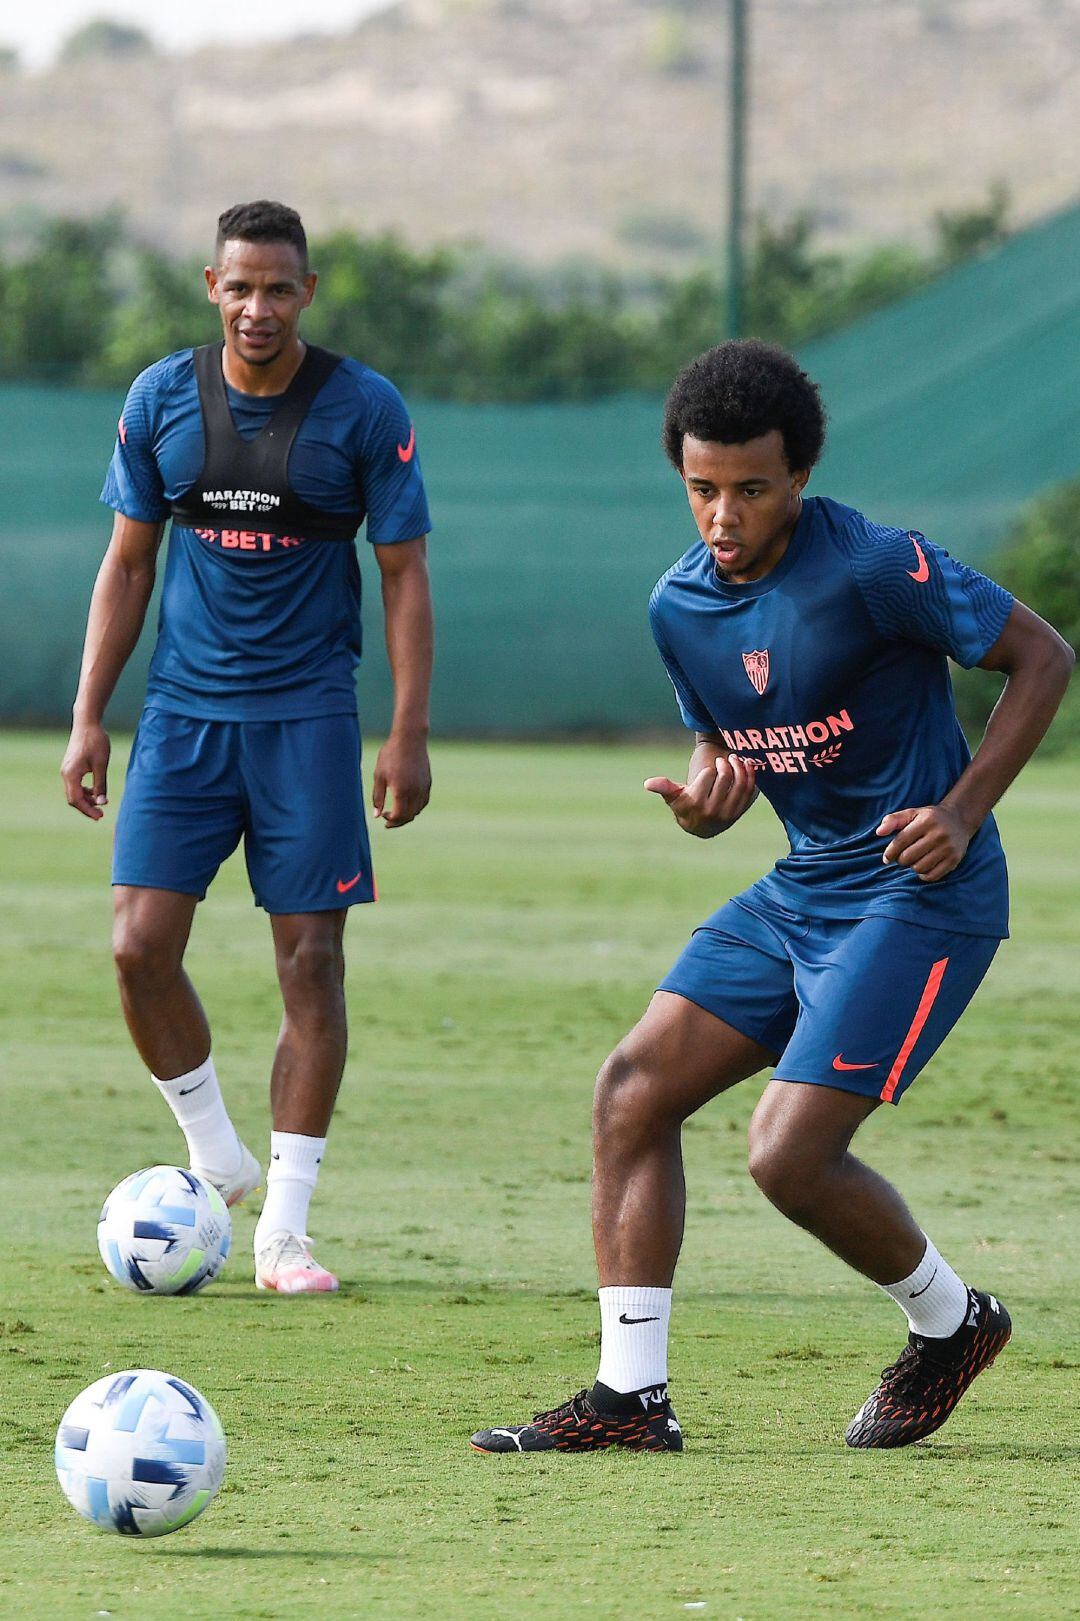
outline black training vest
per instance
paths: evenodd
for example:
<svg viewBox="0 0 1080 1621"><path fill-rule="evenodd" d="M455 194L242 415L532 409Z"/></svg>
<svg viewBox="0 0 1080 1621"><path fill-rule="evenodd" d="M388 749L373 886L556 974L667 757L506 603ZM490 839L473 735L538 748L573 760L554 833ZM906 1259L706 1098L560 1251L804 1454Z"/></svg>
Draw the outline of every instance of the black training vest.
<svg viewBox="0 0 1080 1621"><path fill-rule="evenodd" d="M205 448L203 466L192 486L172 503L172 518L189 528L219 530L223 527L303 540L352 541L364 518L362 511L330 512L306 503L288 484L288 460L294 439L317 393L342 361L342 357L309 344L304 359L269 421L254 439L246 439L237 431L230 410L222 368L222 343L194 348L193 357L203 422Z"/></svg>

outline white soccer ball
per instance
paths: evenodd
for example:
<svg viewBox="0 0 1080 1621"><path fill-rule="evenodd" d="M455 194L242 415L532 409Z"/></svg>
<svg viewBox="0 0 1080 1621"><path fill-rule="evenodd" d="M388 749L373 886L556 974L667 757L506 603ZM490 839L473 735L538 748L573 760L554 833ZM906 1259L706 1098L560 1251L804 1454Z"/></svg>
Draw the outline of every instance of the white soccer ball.
<svg viewBox="0 0 1080 1621"><path fill-rule="evenodd" d="M55 1447L55 1463L60 1486L71 1505L84 1517L104 1529L128 1535L154 1537L174 1531L199 1516L221 1486L226 1462L226 1441L218 1417L206 1399L180 1378L154 1370L130 1370L100 1378L71 1403L60 1422Z"/></svg>
<svg viewBox="0 0 1080 1621"><path fill-rule="evenodd" d="M231 1239L230 1215L219 1191L188 1170L169 1166L156 1166L134 1173L119 1184L106 1199L98 1223L98 1249L108 1270L119 1283L134 1291L158 1294L192 1294L218 1275L228 1255Z"/></svg>

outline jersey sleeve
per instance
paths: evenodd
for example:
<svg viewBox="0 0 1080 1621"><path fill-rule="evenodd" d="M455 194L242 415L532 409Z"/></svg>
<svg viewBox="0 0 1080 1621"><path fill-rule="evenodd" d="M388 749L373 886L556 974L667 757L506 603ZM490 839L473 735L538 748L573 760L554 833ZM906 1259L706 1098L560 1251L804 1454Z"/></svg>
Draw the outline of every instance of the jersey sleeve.
<svg viewBox="0 0 1080 1621"><path fill-rule="evenodd" d="M661 623L658 588L653 594L650 604L650 624L654 640L674 689L684 726L696 732L710 733L718 730L714 720L710 717L703 701L696 692L671 649Z"/></svg>
<svg viewBox="0 0 1080 1621"><path fill-rule="evenodd" d="M366 537L371 544L390 544L422 537L432 529L418 452L415 431L402 397L392 385L381 378L382 386L360 448L358 481L367 513Z"/></svg>
<svg viewBox="0 0 1080 1621"><path fill-rule="evenodd" d="M157 523L168 517L171 507L165 496L163 481L154 451L153 409L155 394L154 367L135 379L129 390L118 425L116 442L100 496L101 502L124 516L140 522Z"/></svg>
<svg viewBox="0 0 1080 1621"><path fill-rule="evenodd" d="M855 582L876 629L887 639L913 642L940 650L966 669L979 663L1000 636L1014 604L1012 594L986 576L959 561L918 532L882 528L865 522L847 549Z"/></svg>

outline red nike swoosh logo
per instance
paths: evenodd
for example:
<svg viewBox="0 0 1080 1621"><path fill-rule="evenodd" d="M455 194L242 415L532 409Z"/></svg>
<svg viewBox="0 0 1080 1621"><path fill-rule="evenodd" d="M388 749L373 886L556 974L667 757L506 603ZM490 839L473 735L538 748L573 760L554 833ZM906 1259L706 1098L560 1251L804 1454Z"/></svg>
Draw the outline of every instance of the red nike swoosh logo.
<svg viewBox="0 0 1080 1621"><path fill-rule="evenodd" d="M399 444L397 447L397 452L400 460L404 463L410 462L413 456L415 447L415 429L410 425L410 434L407 444L403 446Z"/></svg>
<svg viewBox="0 0 1080 1621"><path fill-rule="evenodd" d="M905 570L916 583L924 583L929 577L929 569L927 561L918 540L913 535L908 537L912 540L919 564L917 571Z"/></svg>
<svg viewBox="0 0 1080 1621"><path fill-rule="evenodd" d="M841 1072L863 1070L876 1067L880 1067L875 1063L850 1063L843 1060L842 1055L838 1054L834 1058L832 1062L832 1066L835 1071Z"/></svg>
<svg viewBox="0 0 1080 1621"><path fill-rule="evenodd" d="M356 874L353 878L347 881L337 880L337 889L340 894L344 894L351 890L359 882L362 875L362 871Z"/></svg>

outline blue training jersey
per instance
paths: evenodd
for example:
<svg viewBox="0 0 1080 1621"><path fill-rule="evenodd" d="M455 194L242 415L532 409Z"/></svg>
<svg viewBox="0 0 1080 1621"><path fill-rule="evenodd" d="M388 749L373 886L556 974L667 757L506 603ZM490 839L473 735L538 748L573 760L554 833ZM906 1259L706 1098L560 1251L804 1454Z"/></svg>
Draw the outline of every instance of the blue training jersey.
<svg viewBox="0 0 1080 1621"><path fill-rule="evenodd" d="M147 706L204 720L289 719L356 711L354 671L361 655L360 570L354 543L264 536L255 517L249 530L194 530L174 520L168 547L156 645L148 677ZM316 396L292 444L288 465L289 486L302 500L325 511L366 513L366 540L379 545L415 539L429 532L430 520L414 433L403 400L389 381L356 361L344 359ZM157 362L137 377L128 394L100 500L127 517L152 524L168 518L172 503L195 484L205 459L203 423L191 348ZM255 439L278 407L281 396L254 397L226 387L234 427L246 439Z"/></svg>
<svg viewBox="0 0 1080 1621"><path fill-rule="evenodd" d="M970 755L955 713L947 657L968 668L980 661L1001 634L1014 602L1008 592L915 532L878 526L851 508L821 497L807 498L786 552L768 576L742 585L721 581L708 548L700 541L656 584L650 603L651 626L688 728L721 736L728 749L753 765L758 787L781 818L791 849L749 893L801 915L839 919L881 915L976 935L1005 936L1008 931L1007 873L996 825L988 816L956 869L940 882L924 883L912 870L881 861L887 841L874 830L887 812L939 803L968 766Z"/></svg>

